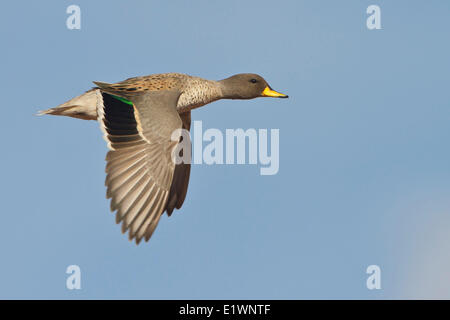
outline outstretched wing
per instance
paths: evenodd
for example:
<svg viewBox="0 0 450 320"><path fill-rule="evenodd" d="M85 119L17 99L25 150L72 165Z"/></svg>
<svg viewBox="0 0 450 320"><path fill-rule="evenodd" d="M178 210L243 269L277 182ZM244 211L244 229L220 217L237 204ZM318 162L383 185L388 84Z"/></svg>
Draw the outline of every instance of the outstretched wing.
<svg viewBox="0 0 450 320"><path fill-rule="evenodd" d="M180 209L185 199L187 192L189 182L190 172L191 167L190 163L181 163L176 165L173 179L169 195L169 197L166 209L168 215L170 216L175 208ZM191 112L189 111L181 114L180 115L182 122L182 128L189 131L191 124ZM184 156L181 153L180 156ZM190 145L190 140L188 144Z"/></svg>
<svg viewBox="0 0 450 320"><path fill-rule="evenodd" d="M117 211L116 218L117 223L122 222L122 232L129 230L129 236L130 240L134 238L138 244L144 237L147 242L153 233L163 212L167 209L168 201L173 192L171 188L176 166L172 159L172 151L176 147L179 138L172 138L172 133L177 129L182 128L182 121L177 111L176 107L180 92L176 91L154 91L123 98L115 95L113 90L109 87L102 87L103 84L96 83L101 90L97 108L100 123L110 150L106 157L107 162L106 169L107 176L105 183L107 187L107 197L111 199L111 211Z"/></svg>

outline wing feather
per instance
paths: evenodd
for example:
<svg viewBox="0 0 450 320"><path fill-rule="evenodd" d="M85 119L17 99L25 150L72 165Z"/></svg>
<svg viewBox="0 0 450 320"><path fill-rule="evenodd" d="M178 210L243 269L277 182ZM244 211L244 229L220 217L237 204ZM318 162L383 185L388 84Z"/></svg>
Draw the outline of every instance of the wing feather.
<svg viewBox="0 0 450 320"><path fill-rule="evenodd" d="M137 244L144 238L148 241L167 205L176 166L172 161L172 153L178 142L171 139L172 132L182 127L182 121L176 109L177 101L180 93L175 91L167 91L147 92L129 97L120 96L131 100L133 107L113 95L117 94L111 85L102 83L97 106L98 120L104 133L104 137L110 149L106 157L107 164L105 170L107 174L105 181L107 188L107 197L111 199L111 211L117 211L116 218L117 223L122 223L122 232L128 231L129 239L135 239Z"/></svg>

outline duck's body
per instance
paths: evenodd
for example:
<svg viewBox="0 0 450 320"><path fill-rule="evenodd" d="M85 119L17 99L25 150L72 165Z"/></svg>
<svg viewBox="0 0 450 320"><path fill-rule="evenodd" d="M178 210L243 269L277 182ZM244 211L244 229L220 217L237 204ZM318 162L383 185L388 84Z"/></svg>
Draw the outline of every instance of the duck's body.
<svg viewBox="0 0 450 320"><path fill-rule="evenodd" d="M107 197L111 199L111 211L117 211L116 222L122 222L122 232L129 230L129 239L135 238L138 244L143 237L147 242L156 227L163 212L172 213L175 208L181 208L186 195L190 172L190 163L173 163L173 154L181 138L180 133L174 138L174 133L178 129L190 130L191 110L220 99L249 99L266 96L271 97L288 97L272 90L263 78L254 74L241 74L219 81L213 81L178 73L166 73L132 78L114 84L94 82L97 86L83 94L57 107L43 111L39 114L63 115L88 120L98 120L109 148L106 170Z"/></svg>
<svg viewBox="0 0 450 320"><path fill-rule="evenodd" d="M191 110L195 108L203 106L216 100L223 98L223 95L220 81L213 81L178 73L166 73L164 74L156 74L147 76L131 78L113 85L116 90L127 92L133 91L140 92L152 91L171 90L179 90L181 93L177 105L177 109L180 114Z"/></svg>
<svg viewBox="0 0 450 320"><path fill-rule="evenodd" d="M139 92L169 90L176 89L182 91L177 104L177 109L180 114L202 106L222 98L222 93L220 81L213 81L200 78L179 73L164 73L130 78L112 85L119 91L129 92ZM96 108L97 102L97 92L100 88L94 88L81 95L74 98L59 106L41 112L41 114L47 114L69 116L86 120L97 120L98 117Z"/></svg>

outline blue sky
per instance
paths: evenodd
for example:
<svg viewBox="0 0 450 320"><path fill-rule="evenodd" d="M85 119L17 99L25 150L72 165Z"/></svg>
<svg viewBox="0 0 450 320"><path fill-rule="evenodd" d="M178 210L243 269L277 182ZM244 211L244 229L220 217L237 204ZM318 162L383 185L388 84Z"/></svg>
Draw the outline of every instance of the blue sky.
<svg viewBox="0 0 450 320"><path fill-rule="evenodd" d="M449 1L195 1L120 1L76 1L40 2L16 1L3 4L0 25L3 107L1 174L2 216L0 279L0 298L126 298L146 299L211 298L323 299L450 298L450 152L447 144L450 138L450 52L448 15L450 7ZM276 128L280 130L280 170L276 176L261 176L256 165L196 165L192 169L188 195L183 207L171 217L164 216L151 241L137 246L120 233L105 197L104 174L106 147L96 122L59 117L35 117L36 111L60 104L92 87L92 81L116 82L129 77L163 72L180 72L212 79L222 79L235 73L250 72L262 74L273 88L291 96L286 100L219 101L193 112L193 120L202 120L204 128ZM66 290L66 267L79 264L82 274L82 290ZM66 8L73 3L81 6L81 30L66 29ZM373 264L380 265L382 290L366 289L366 267ZM382 30L368 30L366 8L372 4L380 5Z"/></svg>

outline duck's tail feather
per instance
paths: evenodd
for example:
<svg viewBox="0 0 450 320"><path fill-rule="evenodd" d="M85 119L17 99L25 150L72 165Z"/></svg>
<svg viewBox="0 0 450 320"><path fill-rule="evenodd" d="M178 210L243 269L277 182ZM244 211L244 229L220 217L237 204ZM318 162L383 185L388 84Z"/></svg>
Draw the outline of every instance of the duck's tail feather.
<svg viewBox="0 0 450 320"><path fill-rule="evenodd" d="M81 119L86 120L97 120L97 89L92 89L83 94L72 99L56 107L41 111L39 111L37 115L54 115L67 116Z"/></svg>

